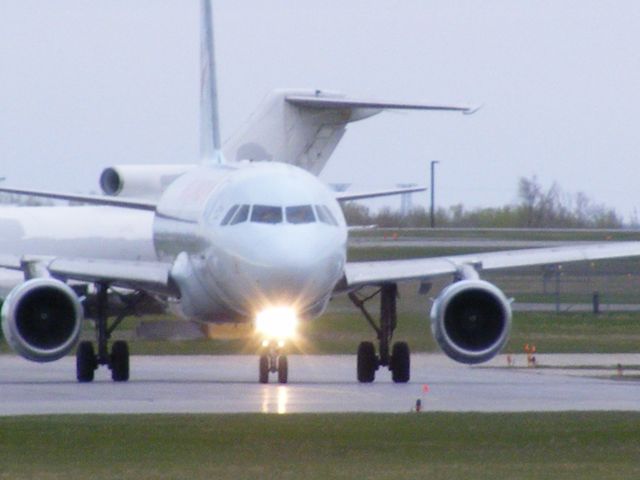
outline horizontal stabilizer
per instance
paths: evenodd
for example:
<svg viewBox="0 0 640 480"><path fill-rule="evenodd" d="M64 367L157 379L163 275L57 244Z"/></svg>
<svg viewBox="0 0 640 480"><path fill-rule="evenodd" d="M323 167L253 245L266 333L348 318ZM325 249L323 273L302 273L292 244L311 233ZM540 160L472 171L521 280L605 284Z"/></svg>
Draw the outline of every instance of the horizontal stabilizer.
<svg viewBox="0 0 640 480"><path fill-rule="evenodd" d="M426 191L427 187L410 187L408 188L404 188L365 192L342 192L336 193L336 200L341 201L346 201L366 199L387 196L407 194Z"/></svg>
<svg viewBox="0 0 640 480"><path fill-rule="evenodd" d="M312 108L333 109L351 109L360 108L382 110L388 109L401 110L422 110L445 111L460 112L467 115L475 113L480 107L475 107L460 105L448 105L424 103L405 103L346 98L300 95L292 95L286 97L287 102L299 106Z"/></svg>

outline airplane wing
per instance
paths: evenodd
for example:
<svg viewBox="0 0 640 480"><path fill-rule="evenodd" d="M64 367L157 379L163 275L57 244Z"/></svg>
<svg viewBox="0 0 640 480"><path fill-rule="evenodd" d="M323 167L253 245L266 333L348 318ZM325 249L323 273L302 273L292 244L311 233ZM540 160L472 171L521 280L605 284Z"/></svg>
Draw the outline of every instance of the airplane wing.
<svg viewBox="0 0 640 480"><path fill-rule="evenodd" d="M385 196L398 195L426 191L427 187L412 187L408 188L404 188L364 192L337 192L335 196L338 201L347 201L380 197Z"/></svg>
<svg viewBox="0 0 640 480"><path fill-rule="evenodd" d="M48 270L52 275L67 279L91 282L107 282L111 285L154 292L162 294L173 295L178 293L170 278L172 264L153 262L74 259L59 258L52 261L48 266Z"/></svg>
<svg viewBox="0 0 640 480"><path fill-rule="evenodd" d="M0 268L11 270L21 270L22 268L21 262L19 256L7 255L0 255Z"/></svg>
<svg viewBox="0 0 640 480"><path fill-rule="evenodd" d="M375 230L379 226L376 224L372 224L368 225L353 225L347 226L348 232L358 232Z"/></svg>
<svg viewBox="0 0 640 480"><path fill-rule="evenodd" d="M171 279L170 273L172 265L158 262L105 260L44 257L21 257L6 255L1 255L0 260L0 268L11 270L32 271L46 271L52 276L65 280L74 280L84 282L105 282L114 286L139 290L139 289L163 295L178 295L177 290Z"/></svg>
<svg viewBox="0 0 640 480"><path fill-rule="evenodd" d="M484 271L553 264L640 256L640 242L613 242L584 245L571 245L559 247L541 248L492 252L474 254L400 260L361 262L349 262L345 267L345 282L337 288L347 290L367 285L376 285L384 283L421 279L425 280L438 276L457 273L466 266L471 266L479 271Z"/></svg>
<svg viewBox="0 0 640 480"><path fill-rule="evenodd" d="M24 275L19 272L5 269L0 269L0 301L8 296L12 289L24 281Z"/></svg>
<svg viewBox="0 0 640 480"><path fill-rule="evenodd" d="M142 210L155 211L157 203L148 201L135 199L130 199L115 197L110 197L98 195L85 195L64 193L47 191L6 188L0 188L0 193L5 193L45 198L80 202L86 204L118 207L122 208Z"/></svg>

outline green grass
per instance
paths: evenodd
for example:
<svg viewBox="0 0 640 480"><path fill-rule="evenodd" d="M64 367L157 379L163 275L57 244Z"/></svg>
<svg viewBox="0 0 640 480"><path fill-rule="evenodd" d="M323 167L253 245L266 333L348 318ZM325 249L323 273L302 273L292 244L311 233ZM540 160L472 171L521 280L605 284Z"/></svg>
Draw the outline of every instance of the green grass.
<svg viewBox="0 0 640 480"><path fill-rule="evenodd" d="M627 314L623 313L596 315L588 313L580 313L557 315L553 313L517 313L514 320L513 331L504 352L523 352L523 347L526 343L535 344L539 353L638 353L640 349L640 314Z"/></svg>
<svg viewBox="0 0 640 480"><path fill-rule="evenodd" d="M109 478L162 479L245 479L252 478L303 479L356 478L386 479L413 478L446 479L540 479L607 479L640 478L640 413L422 414L297 415L277 416L260 415L120 416L76 416L0 418L0 479L105 479Z"/></svg>

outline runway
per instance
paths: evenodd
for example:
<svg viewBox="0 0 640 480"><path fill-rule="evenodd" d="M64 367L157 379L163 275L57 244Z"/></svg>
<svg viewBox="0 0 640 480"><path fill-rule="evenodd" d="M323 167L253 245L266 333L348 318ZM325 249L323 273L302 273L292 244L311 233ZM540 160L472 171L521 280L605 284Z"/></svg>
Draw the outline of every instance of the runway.
<svg viewBox="0 0 640 480"><path fill-rule="evenodd" d="M93 384L75 383L74 359L70 357L51 364L35 364L11 355L0 356L0 415L80 414L85 413L239 413L248 412L281 413L318 412L407 412L414 408L417 399L421 400L424 411L465 411L488 412L598 410L640 410L640 379L614 380L609 378L615 371L601 369L618 364L640 366L640 355L543 355L539 362L559 368L525 368L523 358L516 359L516 368L506 366L506 357L499 356L486 367L470 367L457 364L442 355L421 354L412 356L412 381L404 385L393 384L388 371L379 370L374 384L358 384L355 379L355 356L289 356L290 383L284 386L276 384L262 385L257 383L257 356L144 356L131 358L131 380L127 383L113 384L106 369L99 370ZM579 364L580 369L567 370L560 367ZM631 375L633 370L622 374Z"/></svg>

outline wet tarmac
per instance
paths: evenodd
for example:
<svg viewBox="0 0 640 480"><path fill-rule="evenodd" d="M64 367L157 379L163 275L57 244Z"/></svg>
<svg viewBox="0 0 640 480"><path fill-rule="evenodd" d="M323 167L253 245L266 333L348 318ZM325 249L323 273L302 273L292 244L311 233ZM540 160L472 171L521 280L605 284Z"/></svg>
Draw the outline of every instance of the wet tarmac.
<svg viewBox="0 0 640 480"><path fill-rule="evenodd" d="M289 356L289 384L258 384L258 358L253 356L140 356L131 358L131 381L124 383L113 383L107 369L99 370L92 384L78 384L75 380L75 360L70 357L51 364L35 364L11 355L0 356L0 415L108 413L229 413L253 412L274 413L307 412L408 412L419 398L425 411L465 411L488 412L598 410L640 410L640 379L632 377L640 372L630 367L640 365L640 355L548 355L537 360L543 368L527 368L523 357L512 358L516 365L508 367L506 357L501 355L485 366L473 367L457 364L440 354L418 354L412 356L412 378L409 384L393 384L388 371L379 371L374 384L359 384L356 380L355 355ZM614 367L619 364L624 367L621 373Z"/></svg>

